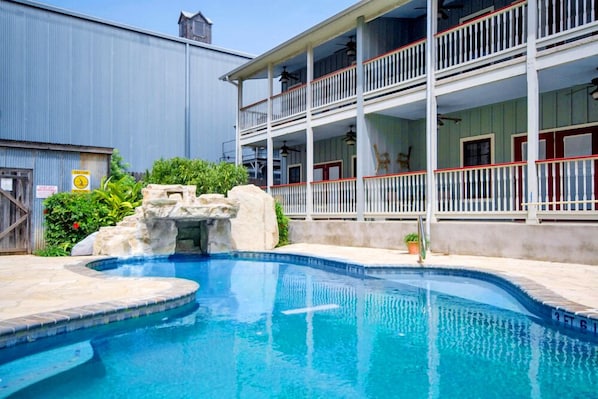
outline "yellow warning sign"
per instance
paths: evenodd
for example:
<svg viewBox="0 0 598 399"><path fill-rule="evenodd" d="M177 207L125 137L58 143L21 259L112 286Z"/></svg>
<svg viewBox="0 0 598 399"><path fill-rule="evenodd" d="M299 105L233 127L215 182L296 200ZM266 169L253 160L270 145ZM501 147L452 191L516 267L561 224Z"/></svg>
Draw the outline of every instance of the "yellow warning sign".
<svg viewBox="0 0 598 399"><path fill-rule="evenodd" d="M90 170L72 170L72 192L90 192Z"/></svg>

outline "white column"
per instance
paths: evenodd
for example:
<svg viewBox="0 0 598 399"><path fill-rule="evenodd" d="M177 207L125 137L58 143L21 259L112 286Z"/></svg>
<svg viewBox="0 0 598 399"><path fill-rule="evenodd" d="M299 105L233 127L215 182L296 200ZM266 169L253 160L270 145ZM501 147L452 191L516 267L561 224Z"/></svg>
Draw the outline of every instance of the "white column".
<svg viewBox="0 0 598 399"><path fill-rule="evenodd" d="M268 194L270 191L270 187L274 184L273 177L273 151L272 128L272 107L273 85L273 65L269 63L268 68L268 99L267 122L267 180L267 188Z"/></svg>
<svg viewBox="0 0 598 399"><path fill-rule="evenodd" d="M242 152L242 148L240 144L241 135L240 134L241 126L240 128L241 116L241 110L243 106L243 85L244 83L242 79L239 79L237 86L237 108L235 129L236 131L235 159L235 165L243 165Z"/></svg>
<svg viewBox="0 0 598 399"><path fill-rule="evenodd" d="M427 81L426 106L426 168L427 172L426 179L426 233L429 239L431 223L436 221L436 191L434 171L437 169L437 134L438 130L437 121L437 104L435 90L435 80L436 60L435 41L434 36L437 29L437 14L438 0L432 0L427 3L427 17L426 72Z"/></svg>
<svg viewBox="0 0 598 399"><path fill-rule="evenodd" d="M356 205L357 221L364 221L365 205L365 196L364 183L363 179L365 162L368 158L366 152L369 148L369 140L364 139L367 135L367 129L365 119L363 94L364 73L363 61L364 59L364 45L365 23L364 17L360 16L357 20L356 41L356 46L357 50L356 55L356 152L357 156L356 161Z"/></svg>
<svg viewBox="0 0 598 399"><path fill-rule="evenodd" d="M528 209L526 223L531 224L538 224L537 212L538 191L538 180L536 168L536 162L538 158L539 138L539 88L538 73L536 63L536 47L538 8L537 0L528 0L527 7L527 59L526 63L527 75L527 167L527 195L525 200L528 204Z"/></svg>
<svg viewBox="0 0 598 399"><path fill-rule="evenodd" d="M307 65L306 110L306 220L311 220L313 211L313 193L312 189L313 175L313 152L314 148L313 143L312 112L312 101L313 95L312 91L313 71L313 48L310 43L307 48L307 57L306 61Z"/></svg>

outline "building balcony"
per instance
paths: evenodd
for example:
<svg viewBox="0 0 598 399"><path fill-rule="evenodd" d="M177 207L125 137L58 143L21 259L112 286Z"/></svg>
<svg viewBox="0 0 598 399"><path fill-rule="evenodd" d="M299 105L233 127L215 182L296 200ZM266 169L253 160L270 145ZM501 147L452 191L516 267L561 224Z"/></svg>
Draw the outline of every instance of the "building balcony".
<svg viewBox="0 0 598 399"><path fill-rule="evenodd" d="M517 162L460 168L443 169L434 171L436 197L432 203L435 208L434 213L439 220L462 219L525 220L529 207L536 207L539 220L598 220L598 155L536 161L536 172L539 188L539 199L528 201L524 195L528 191L527 162ZM271 195L280 202L286 215L292 218L333 219L355 219L357 215L357 179L352 178L329 181L310 182L312 200L308 207L307 183L270 186ZM414 219L425 214L430 203L426 197L427 187L425 170L387 175L363 177L365 208L364 216L369 219Z"/></svg>
<svg viewBox="0 0 598 399"><path fill-rule="evenodd" d="M434 37L433 43L436 61L434 67L435 77L439 85L445 79L464 74L484 73L485 68L509 63L525 66L527 52L528 24L527 1L520 1L437 33ZM269 122L273 128L305 119L308 111L314 116L335 109L355 106L357 93L357 65L350 65L302 84L297 84L289 89L239 109L239 130L241 138L249 137L265 130ZM363 62L363 98L365 103L395 98L411 88L426 93L426 39L421 39ZM538 54L594 35L598 26L597 19L598 9L594 0L574 0L556 1L543 0L538 2L538 12L536 38L536 50Z"/></svg>

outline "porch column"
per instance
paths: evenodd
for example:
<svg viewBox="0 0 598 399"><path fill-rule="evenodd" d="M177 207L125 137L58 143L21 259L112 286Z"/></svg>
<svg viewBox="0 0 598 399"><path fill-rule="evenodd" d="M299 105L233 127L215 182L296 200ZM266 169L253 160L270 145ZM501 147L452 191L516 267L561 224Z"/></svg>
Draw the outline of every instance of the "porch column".
<svg viewBox="0 0 598 399"><path fill-rule="evenodd" d="M539 85L536 58L537 53L536 48L538 9L537 0L528 0L527 7L527 58L526 62L527 82L527 173L527 193L526 198L521 200L528 202L526 224L538 224L537 212L538 194L538 180L536 168L536 162L538 158L539 140Z"/></svg>
<svg viewBox="0 0 598 399"><path fill-rule="evenodd" d="M268 108L267 115L267 171L267 190L270 194L270 188L273 184L273 151L272 128L272 107L273 85L273 65L270 63L268 66L268 100L267 104Z"/></svg>
<svg viewBox="0 0 598 399"><path fill-rule="evenodd" d="M306 78L307 82L306 93L306 220L312 220L313 204L313 193L312 189L313 175L313 140L312 117L312 100L313 62L313 48L311 44L308 44L306 61L307 65Z"/></svg>
<svg viewBox="0 0 598 399"><path fill-rule="evenodd" d="M356 217L358 221L364 221L365 205L365 193L363 180L365 160L368 159L366 152L369 146L365 145L370 141L365 138L367 134L364 109L363 89L364 75L363 58L364 60L364 41L365 21L363 15L357 18L356 41L356 134L356 195Z"/></svg>
<svg viewBox="0 0 598 399"><path fill-rule="evenodd" d="M238 166L243 164L242 153L242 147L240 143L241 136L240 135L241 125L240 127L241 117L241 110L243 106L243 87L244 81L241 79L239 79L237 85L237 107L235 129L236 133L235 148L235 164Z"/></svg>
<svg viewBox="0 0 598 399"><path fill-rule="evenodd" d="M436 212L436 191L434 171L437 169L437 135L438 131L437 120L437 103L435 91L435 77L436 63L435 40L434 36L437 29L437 14L438 0L432 0L427 3L427 33L426 56L426 86L427 90L426 95L426 233L429 239L431 222L436 222L435 210Z"/></svg>

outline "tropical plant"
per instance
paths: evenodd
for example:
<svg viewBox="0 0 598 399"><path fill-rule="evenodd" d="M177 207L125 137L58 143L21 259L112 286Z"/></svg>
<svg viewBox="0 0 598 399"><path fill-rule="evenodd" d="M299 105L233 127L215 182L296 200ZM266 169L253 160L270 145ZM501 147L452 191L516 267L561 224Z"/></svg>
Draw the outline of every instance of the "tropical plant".
<svg viewBox="0 0 598 399"><path fill-rule="evenodd" d="M124 175L119 179L115 179L111 176L110 178L103 178L99 188L92 192L96 200L106 208L107 212L100 224L104 226L114 225L121 221L124 217L134 214L135 208L141 205L142 201L142 191L143 185L141 182L137 182L128 175Z"/></svg>
<svg viewBox="0 0 598 399"><path fill-rule="evenodd" d="M275 210L277 218L278 227L279 235L279 239L277 247L283 246L289 244L288 233L289 218L284 214L282 205L277 201L275 203Z"/></svg>

